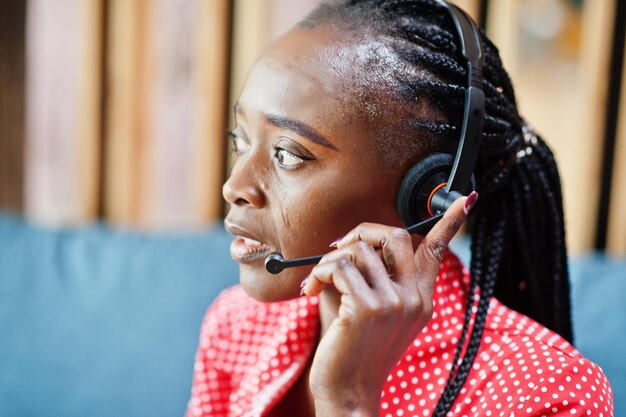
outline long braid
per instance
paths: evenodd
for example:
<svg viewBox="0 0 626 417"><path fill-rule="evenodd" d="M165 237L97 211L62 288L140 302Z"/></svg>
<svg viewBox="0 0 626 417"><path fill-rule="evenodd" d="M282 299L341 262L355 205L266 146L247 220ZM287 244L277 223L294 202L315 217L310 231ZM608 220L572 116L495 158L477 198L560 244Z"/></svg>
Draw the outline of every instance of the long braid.
<svg viewBox="0 0 626 417"><path fill-rule="evenodd" d="M472 261L470 271L472 276L479 276L483 278L483 282L479 282L480 295L474 323L467 349L455 376L449 380L434 411L433 416L441 417L446 415L464 384L470 371L479 348L490 302L494 291L495 279L499 271L504 244L508 214L506 209L496 225L488 221L488 216L483 216L480 220L481 225L479 227L483 229L482 233L475 234L471 244L474 249L479 247L484 249L472 254ZM472 315L466 313L466 324ZM482 210L487 210L483 204ZM472 308L474 303L470 301ZM460 344L457 349L461 348Z"/></svg>
<svg viewBox="0 0 626 417"><path fill-rule="evenodd" d="M518 156L518 152L528 147L524 122L519 114L511 80L503 67L496 46L481 32L485 55L483 90L486 96L482 143L476 167L477 189L481 197L470 218L473 222L471 250L470 281L464 322L447 383L432 415L443 416L448 413L468 376L479 349L492 295L519 312L527 315L572 341L567 263L560 179L552 153L540 137L534 134L532 149ZM398 100L408 109L414 108L402 122L426 136L441 141L458 138L466 83L465 62L461 55L455 29L446 11L432 0L345 0L335 3L322 5L300 24L305 28L331 22L359 36L377 39L393 51L398 64L389 69L381 62L379 70L391 72L396 81L392 86ZM436 110L443 118L422 115L416 102L418 97L426 97L431 108ZM371 89L382 88L375 82Z"/></svg>

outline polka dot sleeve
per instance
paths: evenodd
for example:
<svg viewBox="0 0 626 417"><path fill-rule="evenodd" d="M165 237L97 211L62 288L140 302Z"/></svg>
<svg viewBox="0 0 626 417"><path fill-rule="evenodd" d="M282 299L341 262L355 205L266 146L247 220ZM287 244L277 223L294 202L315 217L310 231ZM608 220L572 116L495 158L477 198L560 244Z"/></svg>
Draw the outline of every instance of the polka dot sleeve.
<svg viewBox="0 0 626 417"><path fill-rule="evenodd" d="M192 392L186 417L263 417L277 405L294 384L311 358L319 332L319 298L303 297L279 303L261 303L249 297L239 285L224 291L208 310L202 324L194 368ZM493 297L490 304L480 347L467 378L448 415L453 417L590 416L613 417L613 395L606 377L599 367L585 358L562 337L529 318L512 310ZM454 255L448 252L438 276L434 294L434 314L427 326L420 332L391 372L381 393L380 417L430 417L445 386L451 369L451 362L460 339L464 317L463 301L468 298L469 273Z"/></svg>
<svg viewBox="0 0 626 417"><path fill-rule="evenodd" d="M295 382L306 365L318 335L318 299L314 297L303 297L285 302L261 303L247 296L239 285L223 291L206 313L200 331L199 344L195 359L191 396L186 413L186 417L233 417L238 416L259 417L275 406Z"/></svg>
<svg viewBox="0 0 626 417"><path fill-rule="evenodd" d="M557 367L553 373L539 378L532 388L519 398L516 415L537 416L589 416L608 417L613 416L613 396L608 382L602 370L595 364L582 357L576 360L569 361L561 367Z"/></svg>

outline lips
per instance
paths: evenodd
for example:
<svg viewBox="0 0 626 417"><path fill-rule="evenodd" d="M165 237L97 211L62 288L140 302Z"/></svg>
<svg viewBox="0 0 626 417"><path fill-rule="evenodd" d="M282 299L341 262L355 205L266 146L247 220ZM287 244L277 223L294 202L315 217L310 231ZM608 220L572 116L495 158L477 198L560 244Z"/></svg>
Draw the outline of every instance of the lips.
<svg viewBox="0 0 626 417"><path fill-rule="evenodd" d="M228 221L224 222L227 231L235 237L235 238L231 244L230 249L231 256L236 262L243 263L249 263L266 257L274 251L271 246L259 240L252 234L243 228Z"/></svg>

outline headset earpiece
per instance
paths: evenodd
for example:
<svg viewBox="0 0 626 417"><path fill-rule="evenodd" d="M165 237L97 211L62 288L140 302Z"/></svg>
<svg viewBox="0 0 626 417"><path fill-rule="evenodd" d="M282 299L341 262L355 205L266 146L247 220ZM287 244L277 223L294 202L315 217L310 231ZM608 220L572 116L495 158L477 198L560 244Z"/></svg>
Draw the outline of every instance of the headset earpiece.
<svg viewBox="0 0 626 417"><path fill-rule="evenodd" d="M433 206L433 198L438 190L442 189L446 186L454 161L454 156L449 154L433 154L420 161L409 170L401 182L398 193L397 202L397 207L401 218L406 225L411 225L427 219L439 213L437 209ZM475 181L472 175L471 182L471 186L467 193L471 192L475 187Z"/></svg>

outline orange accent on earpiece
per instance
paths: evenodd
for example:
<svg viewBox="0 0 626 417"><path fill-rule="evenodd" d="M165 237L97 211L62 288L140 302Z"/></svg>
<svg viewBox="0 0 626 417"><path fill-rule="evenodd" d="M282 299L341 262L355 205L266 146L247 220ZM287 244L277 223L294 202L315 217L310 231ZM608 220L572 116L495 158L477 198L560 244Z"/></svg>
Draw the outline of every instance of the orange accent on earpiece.
<svg viewBox="0 0 626 417"><path fill-rule="evenodd" d="M432 192L430 194L427 201L427 210L430 216L435 216L431 209L431 201L434 195L438 190L448 184L446 183L448 182L443 182L434 188Z"/></svg>

